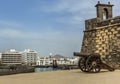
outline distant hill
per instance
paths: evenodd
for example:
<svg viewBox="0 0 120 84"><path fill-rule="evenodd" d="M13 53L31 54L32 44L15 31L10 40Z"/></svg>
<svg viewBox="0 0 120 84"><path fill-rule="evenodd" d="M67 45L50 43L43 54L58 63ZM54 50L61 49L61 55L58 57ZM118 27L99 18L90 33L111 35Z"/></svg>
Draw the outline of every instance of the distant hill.
<svg viewBox="0 0 120 84"><path fill-rule="evenodd" d="M53 58L58 58L56 59L63 58L67 58L61 55L57 54L52 57Z"/></svg>

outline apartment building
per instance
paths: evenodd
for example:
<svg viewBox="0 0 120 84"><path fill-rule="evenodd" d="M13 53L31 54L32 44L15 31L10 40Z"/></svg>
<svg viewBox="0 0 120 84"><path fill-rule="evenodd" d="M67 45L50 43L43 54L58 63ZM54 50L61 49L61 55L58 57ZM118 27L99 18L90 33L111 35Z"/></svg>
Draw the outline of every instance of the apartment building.
<svg viewBox="0 0 120 84"><path fill-rule="evenodd" d="M25 49L22 53L21 51L22 55L22 63L28 65L36 65L37 52L35 50Z"/></svg>
<svg viewBox="0 0 120 84"><path fill-rule="evenodd" d="M9 65L14 64L14 65L18 64L22 64L22 54L14 49L10 49L9 51L2 52L1 57L1 63L4 64L8 64Z"/></svg>

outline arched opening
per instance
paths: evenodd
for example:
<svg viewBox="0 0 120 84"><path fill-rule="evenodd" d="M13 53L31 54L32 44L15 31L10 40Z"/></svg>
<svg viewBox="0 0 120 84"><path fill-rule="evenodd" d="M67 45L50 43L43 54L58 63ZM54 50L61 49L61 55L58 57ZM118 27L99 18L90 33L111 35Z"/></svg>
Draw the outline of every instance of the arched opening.
<svg viewBox="0 0 120 84"><path fill-rule="evenodd" d="M108 19L108 11L105 7L103 10L103 20Z"/></svg>

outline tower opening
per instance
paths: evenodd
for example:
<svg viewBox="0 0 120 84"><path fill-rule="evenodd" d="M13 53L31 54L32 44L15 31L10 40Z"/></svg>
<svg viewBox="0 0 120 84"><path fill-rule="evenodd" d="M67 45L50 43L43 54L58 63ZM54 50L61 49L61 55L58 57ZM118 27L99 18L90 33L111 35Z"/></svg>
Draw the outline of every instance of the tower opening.
<svg viewBox="0 0 120 84"><path fill-rule="evenodd" d="M105 7L103 10L103 20L109 19L108 18L108 11Z"/></svg>

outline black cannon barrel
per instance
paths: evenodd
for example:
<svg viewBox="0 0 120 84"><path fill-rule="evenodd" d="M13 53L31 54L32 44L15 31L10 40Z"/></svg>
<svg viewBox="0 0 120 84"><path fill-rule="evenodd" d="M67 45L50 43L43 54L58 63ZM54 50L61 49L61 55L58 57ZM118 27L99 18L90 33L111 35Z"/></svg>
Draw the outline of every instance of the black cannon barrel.
<svg viewBox="0 0 120 84"><path fill-rule="evenodd" d="M74 54L73 52L74 56L83 57L93 56L97 56L100 57L100 54L96 53L93 53L89 54L91 53L86 53L74 52Z"/></svg>
<svg viewBox="0 0 120 84"><path fill-rule="evenodd" d="M82 54L84 53L77 52L72 53L75 55L73 56L84 57L90 56L90 54L86 53Z"/></svg>

